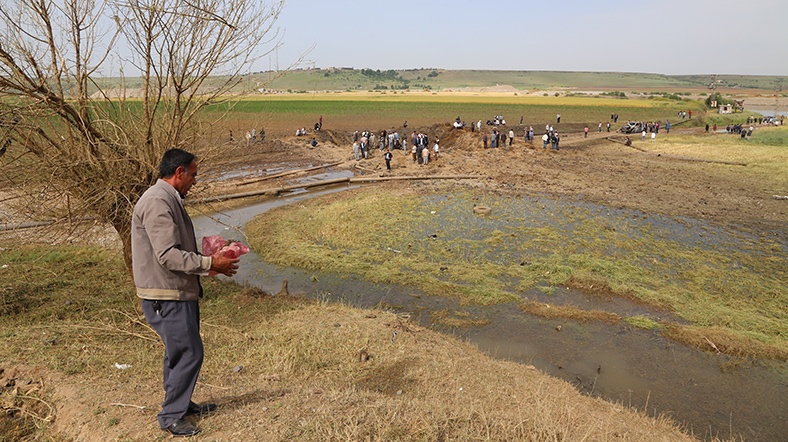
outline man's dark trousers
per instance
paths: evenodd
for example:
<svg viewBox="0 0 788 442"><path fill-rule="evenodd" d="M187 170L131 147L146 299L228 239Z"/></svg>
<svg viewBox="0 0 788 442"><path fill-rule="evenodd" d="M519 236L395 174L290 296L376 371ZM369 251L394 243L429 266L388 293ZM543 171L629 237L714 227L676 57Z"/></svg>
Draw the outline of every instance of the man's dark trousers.
<svg viewBox="0 0 788 442"><path fill-rule="evenodd" d="M161 428L165 428L183 418L189 405L204 357L204 349L199 331L200 315L198 301L160 301L142 300L142 308L147 321L160 336L165 346L165 352L163 368L163 382L165 396L161 412L156 416ZM157 314L155 308L157 303L160 308Z"/></svg>

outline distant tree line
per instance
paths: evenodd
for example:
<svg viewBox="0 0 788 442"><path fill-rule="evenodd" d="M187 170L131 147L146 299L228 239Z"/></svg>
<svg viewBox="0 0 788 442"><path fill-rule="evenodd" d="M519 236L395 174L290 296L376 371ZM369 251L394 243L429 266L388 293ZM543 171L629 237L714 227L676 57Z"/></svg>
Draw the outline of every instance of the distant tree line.
<svg viewBox="0 0 788 442"><path fill-rule="evenodd" d="M380 80L399 81L404 81L395 70L388 70L384 71L368 69L363 69L359 72L363 75L372 79Z"/></svg>

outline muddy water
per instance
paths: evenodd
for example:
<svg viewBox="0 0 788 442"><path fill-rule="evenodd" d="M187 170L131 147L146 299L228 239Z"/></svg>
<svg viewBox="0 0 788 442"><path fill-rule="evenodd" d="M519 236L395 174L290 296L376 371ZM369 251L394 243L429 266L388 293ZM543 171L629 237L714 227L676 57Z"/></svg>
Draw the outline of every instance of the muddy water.
<svg viewBox="0 0 788 442"><path fill-rule="evenodd" d="M513 304L471 308L459 306L454 300L422 295L413 289L396 285L370 284L352 277L268 265L252 253L243 258L243 265L236 278L273 293L279 292L283 278L288 280L290 291L324 299L341 301L361 307L382 306L392 310L411 313L416 322L468 340L495 357L531 364L547 373L573 383L583 392L628 405L652 414L667 414L702 439L736 436L753 441L771 441L788 440L788 379L785 365L768 368L756 361L744 361L691 349L665 339L656 332L637 329L627 325L585 324L564 320L545 320L524 314ZM344 187L324 192L293 195L265 203L194 220L198 238L207 235L222 234L226 237L243 240L242 228L251 218L272 208L331 192L341 191ZM657 318L667 315L624 300L591 298L572 290L557 287L549 297L550 302L571 302L579 307L602 309L624 315L641 314ZM487 326L478 327L448 328L431 323L431 312L440 310L459 311L490 321ZM689 241L706 242L710 236L707 226L692 234L697 227L686 221L675 224L663 218L646 219L643 214L621 212L621 216L668 226ZM546 296L537 289L520 294L532 300ZM562 204L542 199L541 204Z"/></svg>

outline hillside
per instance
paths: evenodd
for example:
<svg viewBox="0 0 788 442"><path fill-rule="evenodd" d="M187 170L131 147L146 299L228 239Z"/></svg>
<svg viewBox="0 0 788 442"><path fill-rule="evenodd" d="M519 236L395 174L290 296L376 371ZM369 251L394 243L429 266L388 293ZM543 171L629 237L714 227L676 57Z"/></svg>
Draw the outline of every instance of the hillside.
<svg viewBox="0 0 788 442"><path fill-rule="evenodd" d="M518 90L570 89L575 90L595 89L602 90L643 90L660 91L682 89L706 89L712 81L712 75L682 75L676 76L648 73L532 71L504 71L421 69L393 70L384 71L367 69L339 68L293 70L286 73L260 72L249 75L246 84L253 82L255 88L282 91L346 90L425 89L434 90L496 87L506 85ZM716 77L716 88L748 89L752 91L773 92L780 84L780 77L766 76L724 75Z"/></svg>

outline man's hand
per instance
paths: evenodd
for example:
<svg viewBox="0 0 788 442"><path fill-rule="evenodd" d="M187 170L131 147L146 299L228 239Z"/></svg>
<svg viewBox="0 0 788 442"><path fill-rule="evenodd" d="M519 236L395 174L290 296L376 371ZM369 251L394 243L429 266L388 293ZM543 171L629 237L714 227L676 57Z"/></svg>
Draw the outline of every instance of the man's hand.
<svg viewBox="0 0 788 442"><path fill-rule="evenodd" d="M218 253L212 257L211 264L211 270L225 275L230 276L234 275L237 271L238 267L239 257L233 258L229 258L225 256L226 252Z"/></svg>

